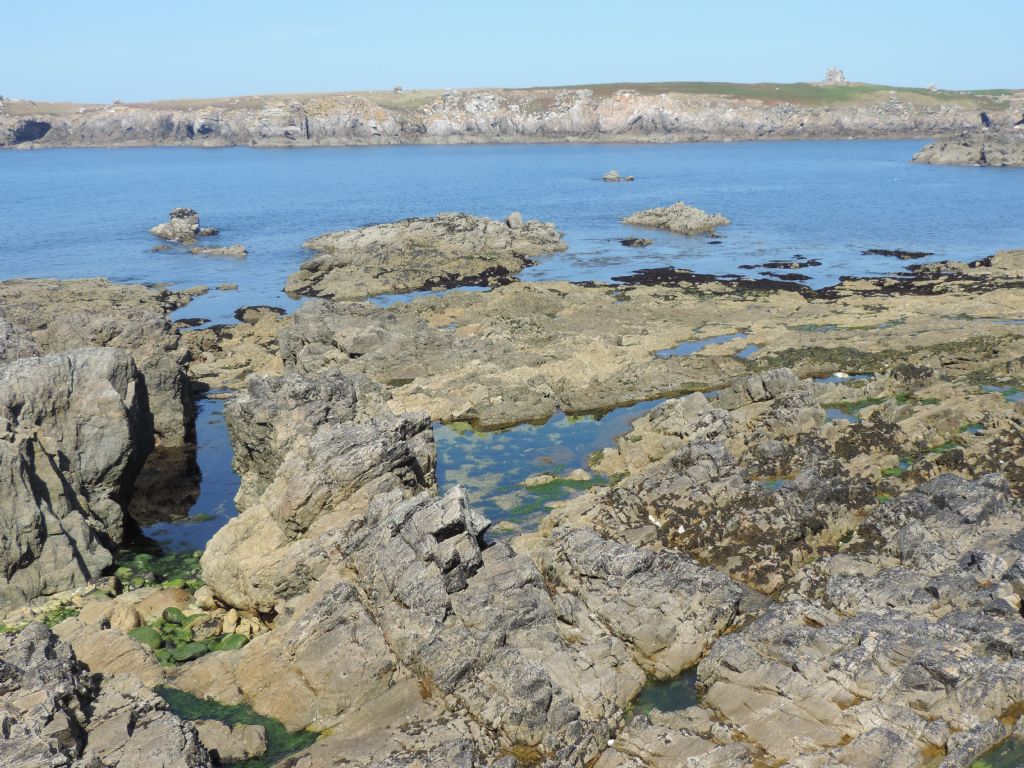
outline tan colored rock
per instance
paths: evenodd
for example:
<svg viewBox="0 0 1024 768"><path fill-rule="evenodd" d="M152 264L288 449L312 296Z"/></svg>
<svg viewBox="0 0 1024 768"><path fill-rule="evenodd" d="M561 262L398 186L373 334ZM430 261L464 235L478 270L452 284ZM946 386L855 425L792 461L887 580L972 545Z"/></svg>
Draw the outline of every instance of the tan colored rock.
<svg viewBox="0 0 1024 768"><path fill-rule="evenodd" d="M731 224L730 220L720 213L709 214L702 210L688 205L682 202L678 202L669 206L636 212L623 219L622 223L664 229L680 234L690 235L712 233L719 227Z"/></svg>
<svg viewBox="0 0 1024 768"><path fill-rule="evenodd" d="M169 588L158 589L136 603L134 607L145 624L161 616L164 610L170 606L182 610L186 609L192 601L192 594L183 588L173 587Z"/></svg>
<svg viewBox="0 0 1024 768"><path fill-rule="evenodd" d="M69 643L80 661L87 665L92 672L107 674L130 673L134 675L146 685L153 686L161 684L164 678L163 671L150 649L142 645L118 629L102 629L86 624L77 618L69 618L54 627L54 632L60 639Z"/></svg>

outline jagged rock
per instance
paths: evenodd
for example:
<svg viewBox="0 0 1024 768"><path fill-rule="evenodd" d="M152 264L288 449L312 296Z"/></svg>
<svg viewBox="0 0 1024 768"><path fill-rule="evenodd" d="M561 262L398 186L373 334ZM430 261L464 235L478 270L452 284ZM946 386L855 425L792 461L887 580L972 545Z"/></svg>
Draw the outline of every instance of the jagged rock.
<svg viewBox="0 0 1024 768"><path fill-rule="evenodd" d="M7 768L34 768L38 766L108 766L112 768L133 768L144 765L159 768L209 768L212 762L200 743L194 727L169 712L163 700L130 675L90 676L76 659L69 645L60 641L42 624L33 624L16 634L0 635L0 711L4 737L0 742L0 762Z"/></svg>
<svg viewBox="0 0 1024 768"><path fill-rule="evenodd" d="M303 593L324 563L307 532L315 525L320 529L349 520L377 495L399 487L409 494L435 485L433 439L429 420L420 415L392 416L380 391L368 382L334 373L316 376L250 377L247 392L226 408L226 418L235 453L234 465L243 479L236 501L240 514L219 531L209 543L202 560L203 578L226 605L264 612L271 610L280 598Z"/></svg>
<svg viewBox="0 0 1024 768"><path fill-rule="evenodd" d="M537 221L522 222L521 214L513 214L504 222L458 213L444 213L432 218L408 219L397 222L322 235L305 243L305 247L313 249L317 255L303 263L299 271L287 278L286 290L295 294L330 297L339 300L352 300L378 295L468 285L486 285L493 281L502 281L529 265L532 258L567 249L562 237L553 225Z"/></svg>
<svg viewBox="0 0 1024 768"><path fill-rule="evenodd" d="M675 552L659 553L603 539L592 530L558 528L538 546L535 555L539 561L547 583L557 589L556 604L565 623L578 626L590 620L599 622L608 632L624 641L638 663L652 676L665 680L696 664L713 641L730 627L739 614L739 606L745 590L712 568L699 566Z"/></svg>
<svg viewBox="0 0 1024 768"><path fill-rule="evenodd" d="M738 726L777 760L793 760L817 751L854 754L863 747L891 762L900 754L904 763L921 760L924 749L946 749L951 765L960 765L973 748L975 756L1006 734L992 731L991 721L1024 704L1024 664L1016 651L1024 637L1024 625L1014 591L1011 561L1019 556L1024 520L1020 503L1010 495L1004 480L995 476L972 482L945 475L877 509L864 524L865 534L878 543L858 555L856 550L808 567L826 574L825 606L794 598L773 608L739 633L720 640L700 664L699 677L705 704Z"/></svg>
<svg viewBox="0 0 1024 768"><path fill-rule="evenodd" d="M186 244L194 242L199 236L208 236L217 234L217 230L213 228L200 228L199 214L195 210L188 208L175 208L170 212L168 221L155 226L149 231L154 235L163 239Z"/></svg>
<svg viewBox="0 0 1024 768"><path fill-rule="evenodd" d="M913 156L913 162L934 164L991 166L995 167L1024 165L1024 131L1018 128L1006 130L988 130L980 129L962 132L958 137L938 141L925 147Z"/></svg>
<svg viewBox="0 0 1024 768"><path fill-rule="evenodd" d="M153 445L142 380L130 357L120 350L104 349L55 354L15 361L0 368L0 466L5 480L0 485L0 528L0 605L8 606L78 586L99 575L112 561L110 549L122 541L125 526L124 507L134 479Z"/></svg>
<svg viewBox="0 0 1024 768"><path fill-rule="evenodd" d="M637 212L623 219L623 223L665 229L681 234L691 235L705 233L714 233L717 227L731 224L730 220L720 213L710 214L681 202L666 207L649 209Z"/></svg>

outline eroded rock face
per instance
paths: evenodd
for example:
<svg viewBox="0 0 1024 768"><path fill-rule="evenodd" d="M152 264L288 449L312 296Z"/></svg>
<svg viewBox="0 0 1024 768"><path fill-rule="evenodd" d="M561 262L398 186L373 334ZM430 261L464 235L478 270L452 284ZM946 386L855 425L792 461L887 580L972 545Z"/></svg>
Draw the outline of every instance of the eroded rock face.
<svg viewBox="0 0 1024 768"><path fill-rule="evenodd" d="M344 523L380 494L400 488L407 495L434 486L434 451L429 419L421 415L392 416L381 391L369 382L349 379L339 373L316 376L250 377L247 391L226 409L225 413L236 456L235 465L243 479L237 501L241 514L218 532L210 542L202 561L204 579L228 605L261 612L271 611L280 598L303 593L322 567L323 554L315 550L307 533Z"/></svg>
<svg viewBox="0 0 1024 768"><path fill-rule="evenodd" d="M41 624L33 624L16 634L0 635L0 715L4 737L0 742L0 763L9 768L34 768L38 766L109 766L113 768L134 768L141 765L163 768L209 768L212 764L193 727L168 711L164 701L129 674L93 678L76 659L70 648Z"/></svg>
<svg viewBox="0 0 1024 768"><path fill-rule="evenodd" d="M925 147L913 156L913 161L920 163L952 165L970 165L1000 167L1024 165L1024 126L1012 129L1002 130L986 130L980 129L964 132L956 137L938 141Z"/></svg>
<svg viewBox="0 0 1024 768"><path fill-rule="evenodd" d="M124 509L135 477L153 445L142 379L128 354L116 349L97 349L27 358L0 367L0 465L2 469L1 495L0 605L8 606L78 586L98 575L111 561L110 549L123 541Z"/></svg>
<svg viewBox="0 0 1024 768"><path fill-rule="evenodd" d="M444 213L435 217L415 219L322 235L305 243L305 247L313 249L317 255L303 263L299 271L289 277L285 289L291 293L351 300L378 295L468 285L486 285L504 280L530 264L532 258L567 249L561 235L552 225L538 221L523 222L521 214L514 213L503 222L461 213Z"/></svg>
<svg viewBox="0 0 1024 768"><path fill-rule="evenodd" d="M179 446L189 441L192 433L192 400L186 372L188 353L165 316L172 301L170 297L140 285L116 285L104 279L65 280L32 279L0 282L0 305L7 320L18 334L20 355L32 353L32 345L43 353L68 351L85 347L113 347L129 352L144 377L146 394L158 443L169 446Z"/></svg>
<svg viewBox="0 0 1024 768"><path fill-rule="evenodd" d="M877 740L884 739L886 760L899 753L907 764L923 762L926 750L942 749L955 756L967 736L1019 708L1024 698L1024 671L1018 651L1024 630L1019 608L1018 575L1024 514L1002 479L994 476L973 482L945 475L877 509L864 524L886 537L878 553L837 557L811 567L827 577L822 605L793 599L772 609L742 632L719 641L699 668L705 703L737 725L777 760L809 759L813 752L854 755L863 750L878 751ZM1000 730L980 751L1006 735Z"/></svg>
<svg viewBox="0 0 1024 768"><path fill-rule="evenodd" d="M719 227L731 224L730 220L720 213L709 214L698 208L689 206L681 201L669 206L639 211L623 219L623 223L665 229L680 234L690 235L712 233Z"/></svg>

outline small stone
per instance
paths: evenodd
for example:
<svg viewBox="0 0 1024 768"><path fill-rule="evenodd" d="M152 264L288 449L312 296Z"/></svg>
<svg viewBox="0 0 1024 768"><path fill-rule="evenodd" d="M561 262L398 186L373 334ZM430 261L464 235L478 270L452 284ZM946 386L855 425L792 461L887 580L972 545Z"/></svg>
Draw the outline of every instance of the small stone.
<svg viewBox="0 0 1024 768"><path fill-rule="evenodd" d="M521 212L513 212L506 217L505 224L511 229L521 229L523 226L523 218Z"/></svg>
<svg viewBox="0 0 1024 768"><path fill-rule="evenodd" d="M559 479L548 473L538 473L528 477L521 482L524 487L534 487L547 484Z"/></svg>
<svg viewBox="0 0 1024 768"><path fill-rule="evenodd" d="M218 606L211 588L205 585L195 591L193 597L197 606L204 611L215 610Z"/></svg>
<svg viewBox="0 0 1024 768"><path fill-rule="evenodd" d="M128 632L142 625L142 619L138 612L133 606L127 605L116 605L111 613L109 619L111 628L123 631Z"/></svg>

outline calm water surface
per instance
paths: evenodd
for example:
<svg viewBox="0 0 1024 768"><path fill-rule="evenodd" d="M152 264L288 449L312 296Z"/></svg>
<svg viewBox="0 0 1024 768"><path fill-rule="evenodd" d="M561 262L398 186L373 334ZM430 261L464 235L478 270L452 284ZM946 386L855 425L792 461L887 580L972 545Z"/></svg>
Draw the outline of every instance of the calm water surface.
<svg viewBox="0 0 1024 768"><path fill-rule="evenodd" d="M915 166L908 160L923 142L881 141L651 145L422 146L283 150L156 148L0 152L0 278L104 276L122 282L169 283L178 287L238 283L239 291L209 293L177 314L229 323L236 308L257 303L295 308L280 288L306 255L301 242L323 232L454 210L500 218L517 209L527 217L555 222L566 234L569 251L545 258L522 274L524 280L607 280L644 268L674 266L707 273L758 275L740 266L801 256L821 260L822 266L805 269L814 287L832 283L845 274L886 274L906 267L896 259L860 254L871 247L934 252L931 258L971 260L1004 248L1024 245L1019 216L1024 207L1024 170ZM543 514L546 504L580 489L564 484L525 490L521 480L540 471L558 474L585 465L588 454L611 443L647 405L618 410L600 420L555 416L548 424L488 433L437 426L439 485L466 483L476 504L493 519L528 524ZM150 527L145 532L173 551L199 548L235 511L232 498L237 488L220 401L202 400L197 425L202 483L200 496L187 521ZM159 242L146 231L177 205L197 208L204 224L222 231L209 245L244 244L250 251L246 260L151 252ZM679 200L725 214L735 222L716 237L688 237L625 226L618 221L633 211ZM599 176L612 168L638 177L634 183L604 184ZM620 245L619 239L640 234L655 242L644 250Z"/></svg>
<svg viewBox="0 0 1024 768"><path fill-rule="evenodd" d="M934 258L974 259L1004 248L1024 245L1019 216L1024 207L1024 169L988 169L912 165L908 158L924 144L918 140L654 145L396 146L282 150L163 148L0 151L0 279L21 276L77 277L102 275L123 282L169 282L177 286L238 282L239 292L214 292L183 309L180 314L228 322L235 307L252 304L294 305L280 292L286 278L304 258L301 242L323 232L454 210L499 217L518 209L526 216L555 222L566 234L569 249L525 271L524 279L606 280L641 268L675 266L704 272L757 274L738 266L801 255L822 260L823 266L806 270L815 286L833 282L842 274L880 274L905 268L905 261L861 254L867 248L895 248L934 252ZM222 229L211 245L243 243L251 253L245 260L150 252L158 242L146 231L182 204L199 209L204 224ZM679 200L728 215L735 223L721 230L721 243L621 225L618 219L636 210ZM634 183L603 184L599 175L612 168L638 176ZM625 248L618 239L641 234L655 242L647 249Z"/></svg>

